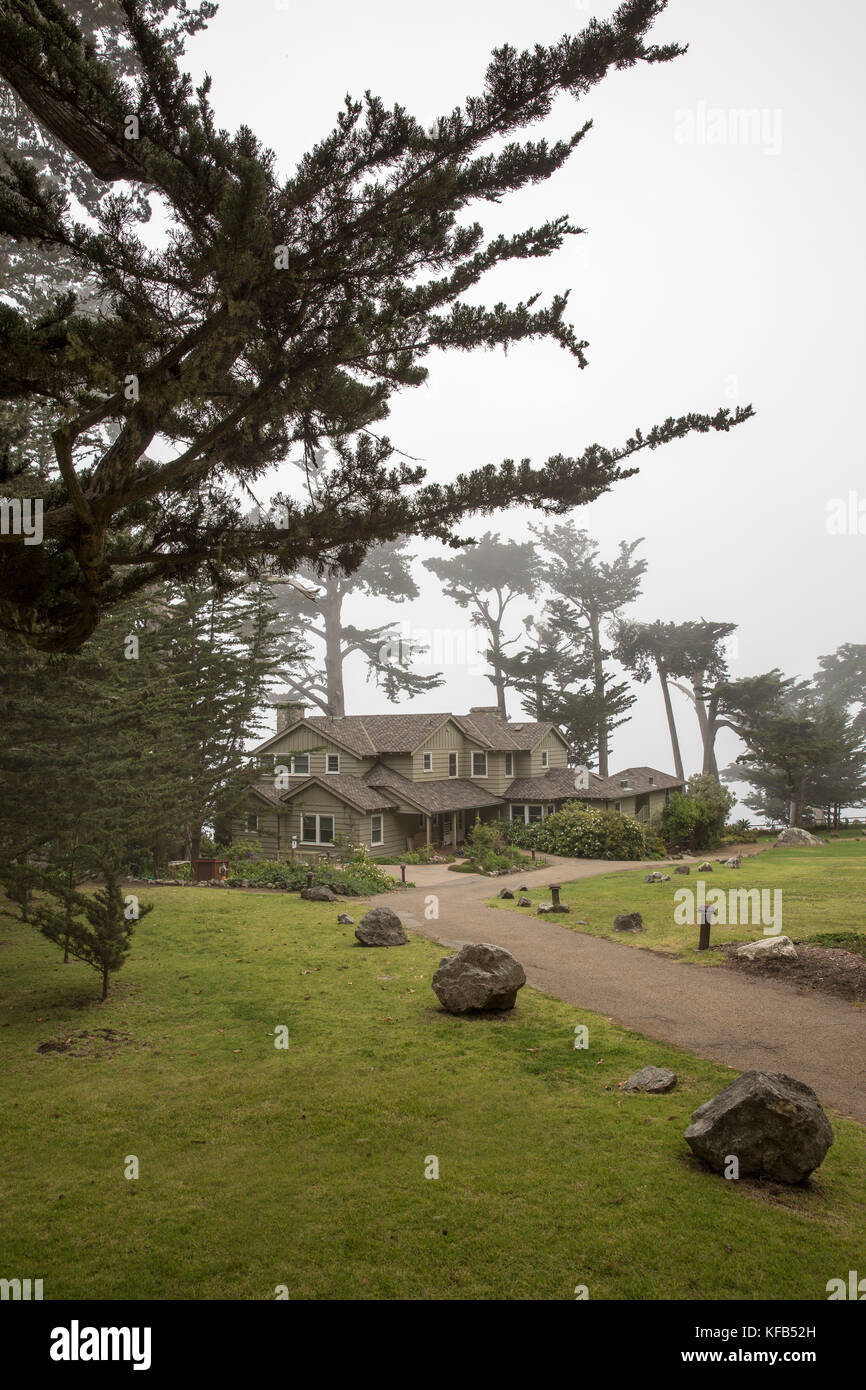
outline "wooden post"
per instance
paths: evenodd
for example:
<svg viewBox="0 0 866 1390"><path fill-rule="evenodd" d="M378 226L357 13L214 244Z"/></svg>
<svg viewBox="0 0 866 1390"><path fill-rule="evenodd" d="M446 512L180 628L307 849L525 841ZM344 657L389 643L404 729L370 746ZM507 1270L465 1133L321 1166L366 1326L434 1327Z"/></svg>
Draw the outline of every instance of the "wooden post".
<svg viewBox="0 0 866 1390"><path fill-rule="evenodd" d="M312 887L313 881L313 875L311 871L307 871L307 877L306 886L308 889Z"/></svg>
<svg viewBox="0 0 866 1390"><path fill-rule="evenodd" d="M710 933L713 909L704 907L706 908L699 909L699 927L700 925L698 950L705 950L709 948L710 942Z"/></svg>
<svg viewBox="0 0 866 1390"><path fill-rule="evenodd" d="M560 891L561 885L550 884L550 888L553 904L556 908L560 906Z"/></svg>
<svg viewBox="0 0 866 1390"><path fill-rule="evenodd" d="M531 849L531 859L534 864L536 861L536 853L535 848Z"/></svg>
<svg viewBox="0 0 866 1390"><path fill-rule="evenodd" d="M401 880L405 885L406 879L406 865L401 863Z"/></svg>

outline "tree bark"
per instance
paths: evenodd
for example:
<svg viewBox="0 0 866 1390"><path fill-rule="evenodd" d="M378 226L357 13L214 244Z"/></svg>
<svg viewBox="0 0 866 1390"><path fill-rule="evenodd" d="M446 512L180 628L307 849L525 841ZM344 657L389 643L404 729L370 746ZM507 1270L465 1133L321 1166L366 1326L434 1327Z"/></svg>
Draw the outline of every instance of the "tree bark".
<svg viewBox="0 0 866 1390"><path fill-rule="evenodd" d="M342 718L345 714L345 701L343 671L341 604L341 598L336 582L332 579L328 579L325 594L322 604L322 611L325 630L325 664L328 708L327 713L334 718Z"/></svg>
<svg viewBox="0 0 866 1390"><path fill-rule="evenodd" d="M592 646L592 656L594 672L594 689L597 700L603 703L605 690L605 680L600 635L600 621L597 613L593 610L590 617L590 631ZM599 714L597 728L598 758L599 776L605 778L609 775L608 768L608 723L602 708Z"/></svg>
<svg viewBox="0 0 866 1390"><path fill-rule="evenodd" d="M659 679L661 683L665 708L675 767L675 775L684 782L684 772L680 748L667 678L663 664L660 659L656 658L656 667Z"/></svg>

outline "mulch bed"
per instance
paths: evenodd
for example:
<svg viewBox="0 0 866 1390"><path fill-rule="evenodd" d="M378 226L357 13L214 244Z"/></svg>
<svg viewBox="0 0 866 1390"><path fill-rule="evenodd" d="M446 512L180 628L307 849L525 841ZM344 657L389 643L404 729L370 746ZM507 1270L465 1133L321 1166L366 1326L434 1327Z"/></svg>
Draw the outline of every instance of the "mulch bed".
<svg viewBox="0 0 866 1390"><path fill-rule="evenodd" d="M854 952L798 943L794 941L799 958L792 960L779 957L753 961L736 956L736 948L742 942L726 943L717 948L724 954L726 966L747 974L778 981L791 987L801 994L816 991L852 1002L866 1003L866 958Z"/></svg>

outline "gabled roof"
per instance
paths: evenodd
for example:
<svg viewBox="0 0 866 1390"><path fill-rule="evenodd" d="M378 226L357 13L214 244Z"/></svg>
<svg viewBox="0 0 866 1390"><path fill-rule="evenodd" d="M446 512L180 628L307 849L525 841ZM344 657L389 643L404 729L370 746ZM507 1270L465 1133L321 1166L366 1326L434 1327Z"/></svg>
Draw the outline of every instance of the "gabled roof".
<svg viewBox="0 0 866 1390"><path fill-rule="evenodd" d="M616 784L618 795L624 792L632 792L639 794L654 790L681 787L685 784L682 779L647 766L640 766L625 769L612 775L608 781ZM627 789L620 786L621 780L627 780L629 785Z"/></svg>
<svg viewBox="0 0 866 1390"><path fill-rule="evenodd" d="M469 715L453 715L454 721L469 738L494 751L531 751L550 731L554 731L566 747L571 747L556 725L550 722L513 722L488 714L473 713Z"/></svg>
<svg viewBox="0 0 866 1390"><path fill-rule="evenodd" d="M315 774L299 780L298 786L292 786L280 795L280 802L285 803L312 786L317 786L331 793L338 799L352 805L362 812L394 809L395 804L394 799L383 794L372 787L361 778L346 774L329 774L320 776Z"/></svg>
<svg viewBox="0 0 866 1390"><path fill-rule="evenodd" d="M503 805L503 799L467 779L449 779L424 783L412 782L393 770L379 763L364 775L364 780L371 786L382 788L400 800L405 801L427 814L436 814L440 812Z"/></svg>
<svg viewBox="0 0 866 1390"><path fill-rule="evenodd" d="M578 768L552 769L540 776L515 779L502 795L508 802L572 800L587 801L617 801L647 792L683 786L678 778L649 767L626 769L606 779L591 771L587 771L586 786L577 787ZM622 780L628 780L628 786L624 788L620 784Z"/></svg>

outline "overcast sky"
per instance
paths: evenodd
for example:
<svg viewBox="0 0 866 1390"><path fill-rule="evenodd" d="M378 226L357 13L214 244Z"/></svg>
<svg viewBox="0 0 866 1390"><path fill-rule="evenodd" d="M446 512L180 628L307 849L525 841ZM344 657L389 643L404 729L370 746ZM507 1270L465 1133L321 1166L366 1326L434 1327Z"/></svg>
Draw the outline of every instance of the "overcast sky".
<svg viewBox="0 0 866 1390"><path fill-rule="evenodd" d="M612 74L581 103L566 98L532 135L565 136L590 117L595 125L565 169L542 185L472 211L492 233L517 230L564 212L587 231L550 259L500 267L471 296L487 304L570 289L569 318L590 345L586 370L553 344L531 343L503 352L431 355L429 385L399 397L384 428L397 446L425 462L432 480L501 458L578 454L592 441L613 445L671 415L751 402L758 416L727 435L697 436L644 457L639 474L573 515L611 557L619 540L641 537L649 569L633 617L720 620L740 624L732 674L745 675L778 666L790 675L811 676L819 657L846 641L863 642L865 533L829 534L828 509L836 499L866 500L859 417L864 363L864 5L852 0L672 0L653 39L689 43L689 53L675 62ZM187 52L192 75L211 74L217 119L230 129L245 121L275 152L282 172L331 129L345 94L371 90L427 123L480 89L491 48L549 43L616 8L605 0L442 0L433 8L392 0L333 0L329 3L222 0L218 16ZM660 695L655 684L641 688L630 722L615 734L612 767L644 763L673 768ZM450 631L458 647L467 622L425 575L422 599L393 612L398 625ZM447 685L412 708L464 710L494 697L476 662L446 667ZM701 768L696 718L683 698L675 695L687 773ZM468 527L520 538L538 515L517 509ZM360 672L348 685L351 713L389 708ZM720 766L740 751L735 737L720 736ZM360 602L351 616L373 622L390 616Z"/></svg>

